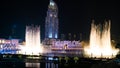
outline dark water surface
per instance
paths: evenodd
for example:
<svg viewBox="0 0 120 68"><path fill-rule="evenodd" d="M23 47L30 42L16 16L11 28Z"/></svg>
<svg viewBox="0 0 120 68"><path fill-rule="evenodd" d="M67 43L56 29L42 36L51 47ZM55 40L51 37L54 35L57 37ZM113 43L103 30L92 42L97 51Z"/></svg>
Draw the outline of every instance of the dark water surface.
<svg viewBox="0 0 120 68"><path fill-rule="evenodd" d="M79 58L76 62L75 59L76 56L72 57L73 56L69 57L67 55L63 57L64 56L53 56L55 57L51 56L53 57L45 56L41 56L37 57L39 56L36 56L32 57L34 56L20 55L14 55L8 54L10 55L6 54L4 54L2 55L1 53L0 58L0 68L120 68L120 59L94 59L96 58L92 59L93 58L89 59L91 58L77 57L78 58ZM61 61L60 59L61 57Z"/></svg>
<svg viewBox="0 0 120 68"><path fill-rule="evenodd" d="M31 62L17 61L0 61L0 68L120 68L120 65L118 63L112 62L107 62L95 61L81 60L76 63L74 62L76 61L70 60L66 63L66 61L64 60L60 62L54 61L50 61L44 60L46 61L38 62Z"/></svg>

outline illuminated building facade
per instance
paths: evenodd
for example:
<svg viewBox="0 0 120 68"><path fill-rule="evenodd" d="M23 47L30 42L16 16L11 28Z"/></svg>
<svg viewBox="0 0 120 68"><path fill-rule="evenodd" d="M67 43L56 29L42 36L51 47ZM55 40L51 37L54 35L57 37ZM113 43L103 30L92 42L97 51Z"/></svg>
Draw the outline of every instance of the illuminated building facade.
<svg viewBox="0 0 120 68"><path fill-rule="evenodd" d="M52 46L51 47L53 48L50 48L54 51L65 51L63 50L68 51L78 51L82 50L82 47L79 41L68 41L66 40L62 41L58 40L59 41L54 41Z"/></svg>
<svg viewBox="0 0 120 68"><path fill-rule="evenodd" d="M19 39L0 39L0 53L16 53L19 49Z"/></svg>
<svg viewBox="0 0 120 68"><path fill-rule="evenodd" d="M56 3L52 0L50 0L50 2L48 6L48 9L45 23L45 39L57 39L58 37L58 9Z"/></svg>

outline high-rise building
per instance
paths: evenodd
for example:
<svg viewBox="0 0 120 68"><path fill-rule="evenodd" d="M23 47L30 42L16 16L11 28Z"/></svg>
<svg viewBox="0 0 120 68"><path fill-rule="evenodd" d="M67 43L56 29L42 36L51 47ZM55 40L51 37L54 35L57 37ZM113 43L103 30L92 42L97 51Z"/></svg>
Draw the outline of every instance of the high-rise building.
<svg viewBox="0 0 120 68"><path fill-rule="evenodd" d="M72 34L70 33L68 33L68 40L71 40L72 38Z"/></svg>
<svg viewBox="0 0 120 68"><path fill-rule="evenodd" d="M48 6L48 9L45 23L45 39L57 39L58 37L58 8L56 4L53 0L50 0L50 2Z"/></svg>
<svg viewBox="0 0 120 68"><path fill-rule="evenodd" d="M60 40L65 40L65 34L61 34L61 36Z"/></svg>

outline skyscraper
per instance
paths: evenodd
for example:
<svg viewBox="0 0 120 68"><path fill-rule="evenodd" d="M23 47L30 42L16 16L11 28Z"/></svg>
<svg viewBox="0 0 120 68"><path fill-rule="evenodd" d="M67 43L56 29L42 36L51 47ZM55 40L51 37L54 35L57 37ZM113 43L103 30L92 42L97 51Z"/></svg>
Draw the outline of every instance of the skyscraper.
<svg viewBox="0 0 120 68"><path fill-rule="evenodd" d="M45 39L57 39L58 37L58 8L56 4L53 0L50 0L50 2L48 6L48 9L45 23Z"/></svg>

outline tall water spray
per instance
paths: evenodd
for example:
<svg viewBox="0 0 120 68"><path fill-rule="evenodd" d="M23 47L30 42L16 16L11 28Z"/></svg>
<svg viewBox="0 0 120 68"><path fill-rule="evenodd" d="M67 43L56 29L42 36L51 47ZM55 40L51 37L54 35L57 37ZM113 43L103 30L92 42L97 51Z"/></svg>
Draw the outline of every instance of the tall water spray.
<svg viewBox="0 0 120 68"><path fill-rule="evenodd" d="M22 53L34 55L39 55L42 51L42 49L40 39L40 26L36 26L32 25L33 26L26 26L25 42L26 42L26 43L24 47L22 47Z"/></svg>
<svg viewBox="0 0 120 68"><path fill-rule="evenodd" d="M90 38L90 42L89 46L87 46L84 48L85 54L87 57L91 57L102 58L107 58L105 57L109 58L113 58L117 55L118 51L118 49L114 49L116 48L111 44L110 29L110 21L107 22L106 21L103 27L99 24L100 25L94 25L96 24L92 23L91 28Z"/></svg>

